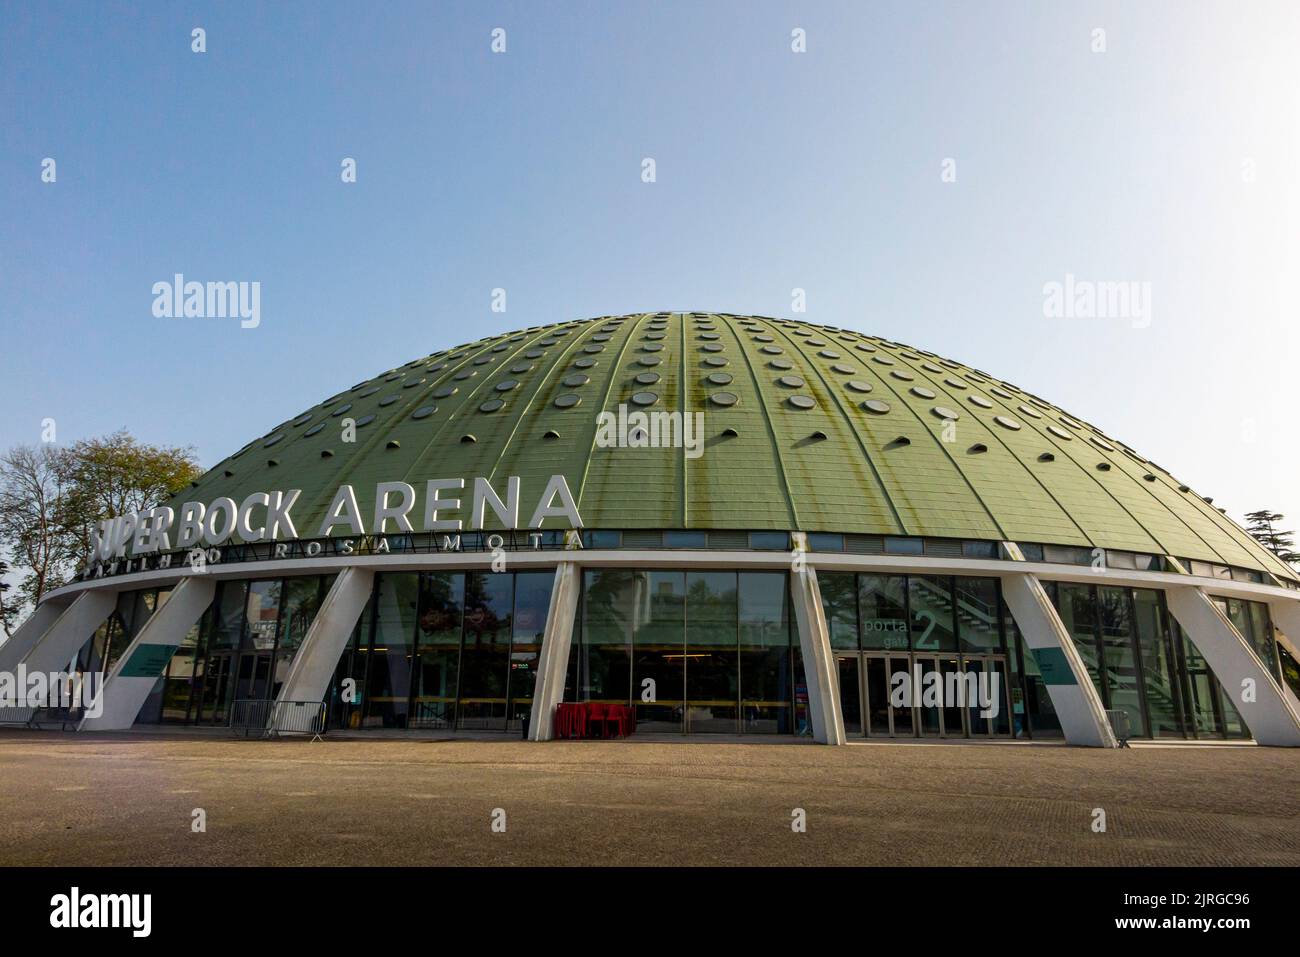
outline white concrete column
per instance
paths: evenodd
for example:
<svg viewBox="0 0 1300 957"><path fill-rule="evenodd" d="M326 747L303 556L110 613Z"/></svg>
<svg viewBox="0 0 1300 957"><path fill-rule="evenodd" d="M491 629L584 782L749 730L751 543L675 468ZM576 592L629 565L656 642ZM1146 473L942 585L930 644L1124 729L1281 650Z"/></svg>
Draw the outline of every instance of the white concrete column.
<svg viewBox="0 0 1300 957"><path fill-rule="evenodd" d="M295 657L277 698L277 703L291 701L319 702L324 699L340 658L373 591L375 575L373 571L354 566L344 569L335 580L320 607Z"/></svg>
<svg viewBox="0 0 1300 957"><path fill-rule="evenodd" d="M184 578L149 618L120 657L99 691L97 704L102 704L101 714L83 718L78 731L103 731L129 729L134 723L141 708L181 642L211 604L215 593L216 581L207 575Z"/></svg>
<svg viewBox="0 0 1300 957"><path fill-rule="evenodd" d="M1116 748L1118 743L1106 715L1102 700L1073 641L1041 583L1034 575L1018 573L1001 576L1003 597L1018 627L1025 644L1033 655L1063 730L1067 743L1078 746Z"/></svg>
<svg viewBox="0 0 1300 957"><path fill-rule="evenodd" d="M829 634L815 569L805 564L790 573L792 596L804 667L814 742L842 746L847 743L843 720L835 659L831 648ZM803 550L802 533L794 533L797 550Z"/></svg>
<svg viewBox="0 0 1300 957"><path fill-rule="evenodd" d="M0 647L0 671L13 673L21 659L30 651L68 607L70 603L70 599L46 599L39 604L13 634Z"/></svg>
<svg viewBox="0 0 1300 957"><path fill-rule="evenodd" d="M118 594L113 588L83 590L64 610L21 659L28 673L65 670L74 656L112 612L117 602Z"/></svg>
<svg viewBox="0 0 1300 957"><path fill-rule="evenodd" d="M1204 658L1243 719L1256 742L1261 745L1300 747L1300 717L1275 678L1264 665L1251 646L1203 589L1191 585L1167 587L1165 591L1168 607L1189 639Z"/></svg>
<svg viewBox="0 0 1300 957"><path fill-rule="evenodd" d="M1286 649L1296 661L1300 663L1300 598L1292 598L1270 600L1268 604L1277 643ZM1286 682L1281 681L1281 689L1294 710L1300 714L1300 699Z"/></svg>
<svg viewBox="0 0 1300 957"><path fill-rule="evenodd" d="M554 721L556 708L563 698L573 630L581 587L581 568L576 562L562 561L557 567L543 637L533 698L528 739L534 741L551 740L554 736Z"/></svg>

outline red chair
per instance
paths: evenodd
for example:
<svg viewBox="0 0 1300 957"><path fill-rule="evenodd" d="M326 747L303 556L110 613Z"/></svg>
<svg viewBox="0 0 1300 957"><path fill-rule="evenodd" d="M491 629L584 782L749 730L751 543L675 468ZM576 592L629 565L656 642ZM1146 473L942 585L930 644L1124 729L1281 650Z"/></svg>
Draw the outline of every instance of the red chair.
<svg viewBox="0 0 1300 957"><path fill-rule="evenodd" d="M606 728L609 729L612 724L616 730L616 737L626 737L629 732L628 707L623 705L610 705L607 711Z"/></svg>
<svg viewBox="0 0 1300 957"><path fill-rule="evenodd" d="M556 706L555 719L555 736L562 739L569 737L569 730L571 723L571 708L565 703L560 703Z"/></svg>
<svg viewBox="0 0 1300 957"><path fill-rule="evenodd" d="M608 736L609 709L606 704L599 702L588 702L585 718L590 735L595 737L598 725L603 738Z"/></svg>
<svg viewBox="0 0 1300 957"><path fill-rule="evenodd" d="M572 737L582 738L586 736L587 730L587 710L583 703L570 703L569 732Z"/></svg>

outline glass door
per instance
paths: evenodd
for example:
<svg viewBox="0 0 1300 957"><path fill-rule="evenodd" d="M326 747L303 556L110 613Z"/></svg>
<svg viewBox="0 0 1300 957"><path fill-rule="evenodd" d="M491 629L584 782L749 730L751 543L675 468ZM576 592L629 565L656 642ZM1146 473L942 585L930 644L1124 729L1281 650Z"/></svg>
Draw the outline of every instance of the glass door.
<svg viewBox="0 0 1300 957"><path fill-rule="evenodd" d="M893 733L892 729L887 657L881 655L866 655L861 658L865 676L867 722L868 733L873 736L889 736Z"/></svg>
<svg viewBox="0 0 1300 957"><path fill-rule="evenodd" d="M938 658L939 673L941 681L939 690L940 696L942 727L942 735L946 737L966 737L964 718L966 699L966 685L961 677L963 673L957 656Z"/></svg>
<svg viewBox="0 0 1300 957"><path fill-rule="evenodd" d="M891 723L891 735L897 737L911 737L916 735L916 724L913 705L913 677L910 657L905 655L891 655L885 660L888 677L887 689Z"/></svg>
<svg viewBox="0 0 1300 957"><path fill-rule="evenodd" d="M849 736L861 736L863 732L861 700L861 693L858 655L837 657L839 692L845 732Z"/></svg>
<svg viewBox="0 0 1300 957"><path fill-rule="evenodd" d="M911 681L913 700L918 703L917 710L918 735L927 736L937 736L942 734L943 730L940 704L942 703L942 677L939 671L939 661L936 657L917 655L914 659ZM939 694L935 694L936 683Z"/></svg>

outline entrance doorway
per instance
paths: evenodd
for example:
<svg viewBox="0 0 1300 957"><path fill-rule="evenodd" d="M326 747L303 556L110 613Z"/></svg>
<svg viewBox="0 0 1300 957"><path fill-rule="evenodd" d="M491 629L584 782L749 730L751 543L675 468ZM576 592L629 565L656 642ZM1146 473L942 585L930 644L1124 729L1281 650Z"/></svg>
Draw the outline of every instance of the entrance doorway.
<svg viewBox="0 0 1300 957"><path fill-rule="evenodd" d="M895 737L984 738L1010 735L1010 730L1006 659L1002 655L924 654L869 652L837 654L837 672L845 732L850 737Z"/></svg>

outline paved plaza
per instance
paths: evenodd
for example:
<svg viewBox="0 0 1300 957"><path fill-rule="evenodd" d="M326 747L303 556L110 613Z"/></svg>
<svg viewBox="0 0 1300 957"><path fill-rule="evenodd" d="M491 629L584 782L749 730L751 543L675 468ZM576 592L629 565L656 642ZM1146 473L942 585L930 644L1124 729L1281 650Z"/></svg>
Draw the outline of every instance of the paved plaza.
<svg viewBox="0 0 1300 957"><path fill-rule="evenodd" d="M808 865L1300 865L1300 752L1247 746L1167 746L1108 751L1026 744L861 744L838 748L732 739L528 743L515 740L390 738L263 741L196 733L69 734L5 730L0 731L0 859L9 865ZM806 813L806 833L790 826L797 807ZM1096 807L1105 811L1105 833L1092 830ZM207 830L194 832L195 809L202 809Z"/></svg>

